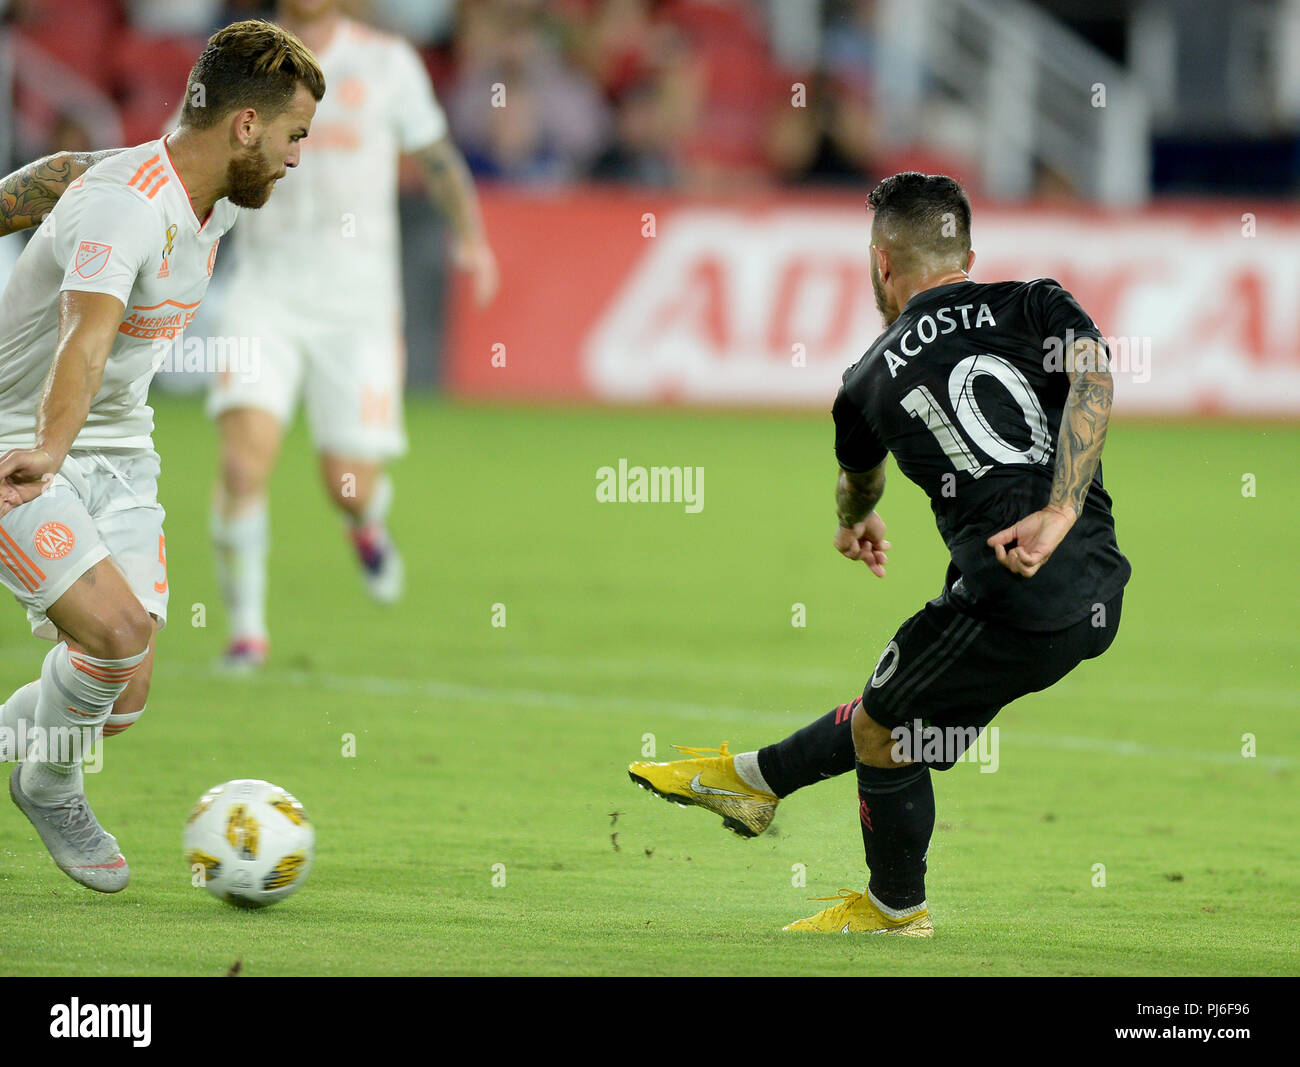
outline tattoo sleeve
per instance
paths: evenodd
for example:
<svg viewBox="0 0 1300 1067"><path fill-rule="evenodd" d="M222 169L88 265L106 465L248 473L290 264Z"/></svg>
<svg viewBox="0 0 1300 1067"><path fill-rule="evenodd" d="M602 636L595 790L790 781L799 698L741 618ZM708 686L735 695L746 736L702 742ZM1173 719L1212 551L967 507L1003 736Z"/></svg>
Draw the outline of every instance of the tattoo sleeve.
<svg viewBox="0 0 1300 1067"><path fill-rule="evenodd" d="M483 229L472 178L460 152L447 137L423 149L418 153L431 199L451 221L457 235L463 239L473 240L482 237Z"/></svg>
<svg viewBox="0 0 1300 1067"><path fill-rule="evenodd" d="M1062 416L1049 507L1069 507L1079 516L1098 465L1106 436L1113 395L1113 382L1105 352L1095 340L1089 338L1075 342L1067 369L1071 384Z"/></svg>
<svg viewBox="0 0 1300 1067"><path fill-rule="evenodd" d="M883 463L864 473L853 473L841 469L836 490L837 513L841 527L851 527L868 518L883 494L885 483L885 464Z"/></svg>
<svg viewBox="0 0 1300 1067"><path fill-rule="evenodd" d="M90 153L55 153L15 171L0 181L0 235L16 232L39 224L52 209L66 188L94 164L124 149L111 149Z"/></svg>

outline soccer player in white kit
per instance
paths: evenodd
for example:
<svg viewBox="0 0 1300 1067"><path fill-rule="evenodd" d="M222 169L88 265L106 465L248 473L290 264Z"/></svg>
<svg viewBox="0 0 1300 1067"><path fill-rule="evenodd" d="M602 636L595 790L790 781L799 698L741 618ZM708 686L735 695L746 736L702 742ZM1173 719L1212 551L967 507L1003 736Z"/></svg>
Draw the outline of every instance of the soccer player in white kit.
<svg viewBox="0 0 1300 1067"><path fill-rule="evenodd" d="M370 595L380 602L394 602L403 590L402 562L385 528L394 490L383 465L406 451L401 402L405 371L397 201L399 155L410 152L422 162L429 194L449 217L457 237L456 259L472 273L479 306L489 303L497 287L497 266L483 229L473 185L463 159L447 135L447 124L420 58L409 43L341 16L334 0L282 0L276 17L313 49L332 89L318 111L314 133L294 181L258 217L243 220L235 239L239 253L218 333L257 338L258 374L216 374L208 400L220 437L220 468L212 524L219 580L228 614L227 666L243 670L261 665L269 649L265 604L269 540L267 486L287 426L302 395L325 487L343 515Z"/></svg>
<svg viewBox="0 0 1300 1067"><path fill-rule="evenodd" d="M20 689L0 708L0 759L23 759L10 775L10 796L37 830L59 868L83 886L112 893L126 886L130 870L113 836L102 829L86 802L81 761L97 733L123 729L139 717L147 697L156 631L165 625L168 589L162 508L156 499L159 466L147 393L156 365L194 315L206 291L220 240L243 207L259 208L298 157L326 83L318 66L302 42L270 23L248 20L213 35L191 72L180 127L165 138L108 155L67 186L18 260L0 301L0 450L0 580L26 608L35 635L57 642L43 662L40 679ZM5 180L0 208L32 189L31 182ZM7 211L6 230L20 228L19 211ZM25 752L16 750L19 737L32 739Z"/></svg>

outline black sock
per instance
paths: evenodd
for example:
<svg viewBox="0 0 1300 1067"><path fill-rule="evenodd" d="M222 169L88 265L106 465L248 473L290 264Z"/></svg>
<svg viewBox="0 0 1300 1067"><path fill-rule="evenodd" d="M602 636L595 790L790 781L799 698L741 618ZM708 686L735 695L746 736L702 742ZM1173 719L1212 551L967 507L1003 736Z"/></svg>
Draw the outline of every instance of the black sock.
<svg viewBox="0 0 1300 1067"><path fill-rule="evenodd" d="M841 705L779 742L759 750L757 758L760 772L778 797L784 797L800 788L851 771L857 761L851 731L851 712L862 701L859 697L846 704Z"/></svg>
<svg viewBox="0 0 1300 1067"><path fill-rule="evenodd" d="M867 865L870 870L869 889L878 901L895 910L906 911L925 903L926 856L935 821L935 805L930 770L927 766L915 765L887 769L868 766L858 762L857 769L860 802L859 813Z"/></svg>

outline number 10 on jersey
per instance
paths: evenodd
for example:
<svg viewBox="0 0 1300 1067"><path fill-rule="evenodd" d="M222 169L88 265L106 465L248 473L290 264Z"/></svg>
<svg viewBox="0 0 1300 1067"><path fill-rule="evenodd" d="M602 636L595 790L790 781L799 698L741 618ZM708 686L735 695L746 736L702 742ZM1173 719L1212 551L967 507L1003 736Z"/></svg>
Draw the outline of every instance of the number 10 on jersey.
<svg viewBox="0 0 1300 1067"><path fill-rule="evenodd" d="M1052 455L1053 449L1045 414L1039 399L1022 373L1005 359L988 353L967 357L955 365L949 377L949 396L958 427L926 386L918 385L901 398L900 403L909 414L922 420L956 470L969 472L977 480L993 467L995 463L981 463L966 438L997 464L1038 464L1046 462ZM1017 449L1001 435L975 401L974 385L981 376L993 377L1005 388L1021 409L1031 437L1028 448Z"/></svg>

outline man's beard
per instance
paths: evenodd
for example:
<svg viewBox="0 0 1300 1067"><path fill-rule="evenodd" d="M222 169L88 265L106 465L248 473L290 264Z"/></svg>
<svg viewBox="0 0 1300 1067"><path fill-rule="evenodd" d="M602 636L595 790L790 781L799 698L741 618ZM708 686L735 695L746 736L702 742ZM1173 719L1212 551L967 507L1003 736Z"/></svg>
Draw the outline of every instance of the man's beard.
<svg viewBox="0 0 1300 1067"><path fill-rule="evenodd" d="M892 315L887 305L882 283L879 275L877 263L873 259L870 269L871 280L877 308L886 327L892 324L899 317L895 311Z"/></svg>
<svg viewBox="0 0 1300 1067"><path fill-rule="evenodd" d="M260 208L268 201L279 174L261 153L262 138L242 153L233 157L228 164L227 179L228 190L226 195L232 204L242 208Z"/></svg>

